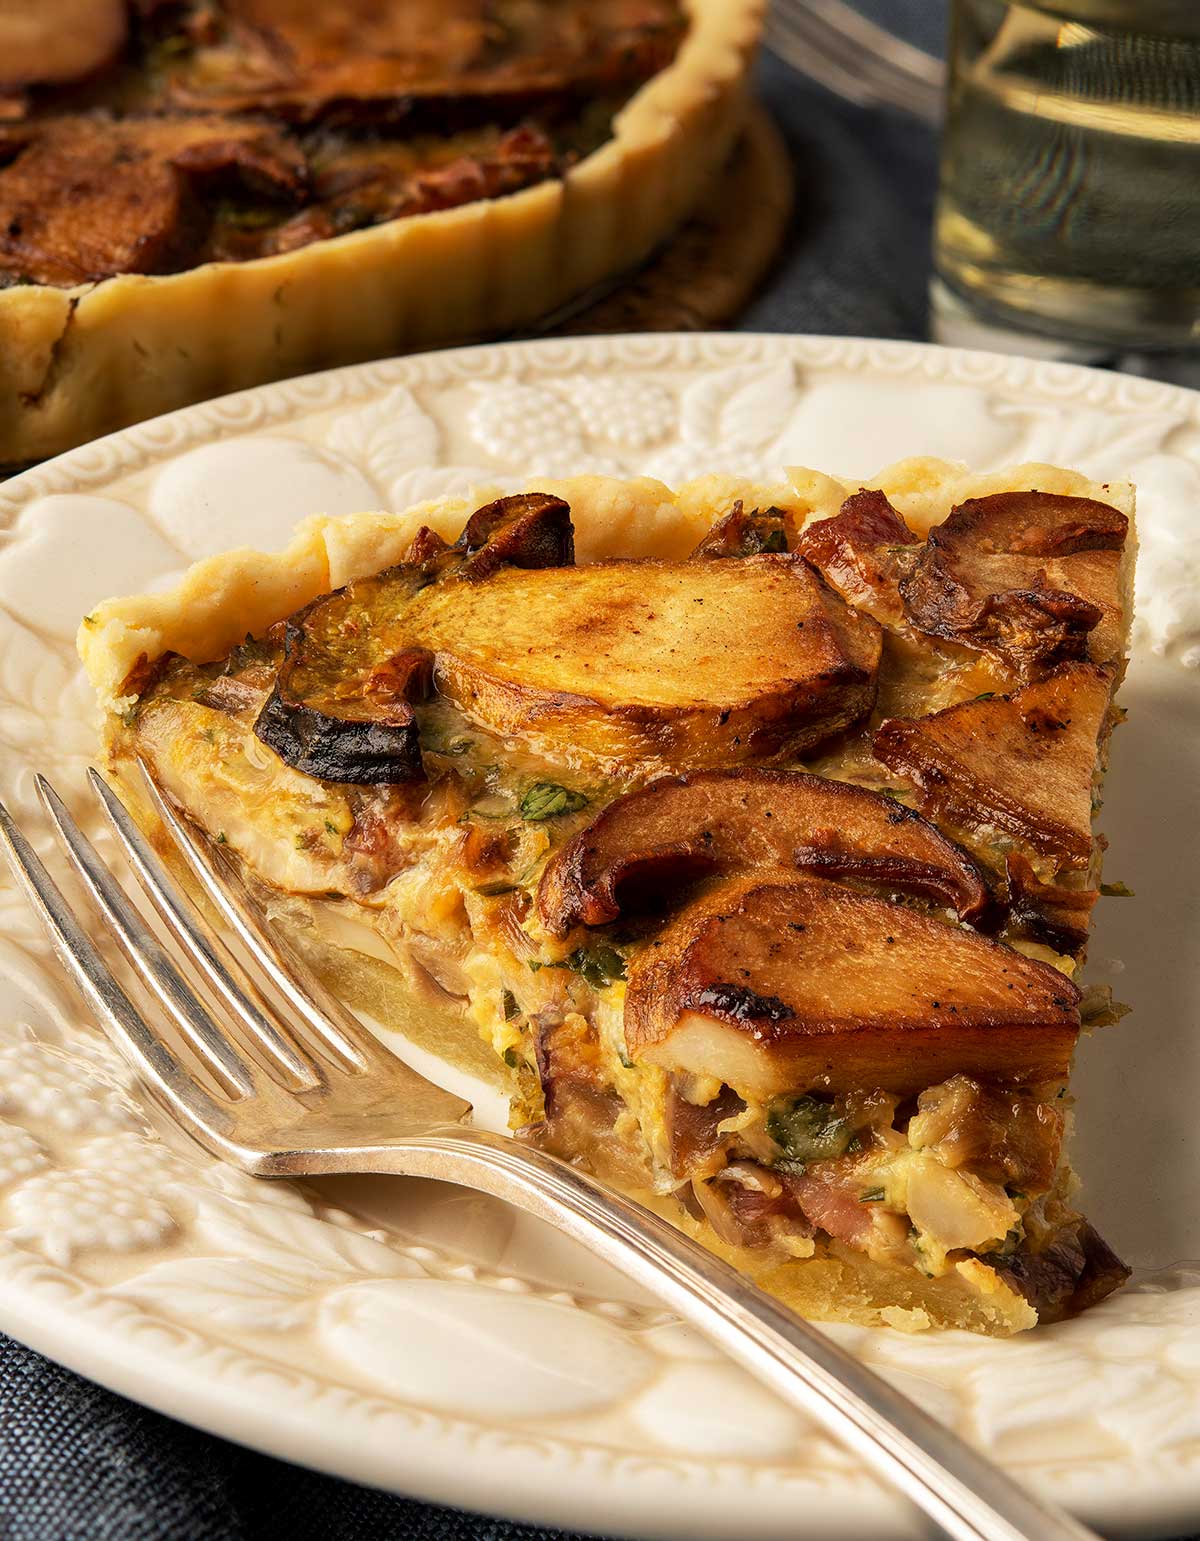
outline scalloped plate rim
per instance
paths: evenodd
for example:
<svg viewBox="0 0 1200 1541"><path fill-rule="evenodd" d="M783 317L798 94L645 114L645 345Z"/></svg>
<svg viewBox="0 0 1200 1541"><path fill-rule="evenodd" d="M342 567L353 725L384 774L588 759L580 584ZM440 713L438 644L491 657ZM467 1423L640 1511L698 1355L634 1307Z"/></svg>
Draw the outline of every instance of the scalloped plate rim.
<svg viewBox="0 0 1200 1541"><path fill-rule="evenodd" d="M345 1477L438 1502L502 1511L532 1523L584 1525L632 1534L725 1536L750 1519L756 1536L797 1535L791 1504L806 1493L824 1497L823 1535L908 1534L894 1503L857 1479L851 1488L839 1472L812 1475L764 1462L757 1468L762 1480L747 1483L748 1462L712 1465L701 1482L697 1463L545 1440L555 1457L535 1458L532 1440L440 1416L441 1434L402 1441L395 1452L363 1439L372 1397L363 1392L360 1419L335 1420L329 1434L316 1425L311 1403L281 1409L231 1380L214 1379L204 1362L209 1352L232 1353L251 1365L270 1365L247 1350L211 1344L198 1354L162 1356L117 1330L112 1300L0 1238L0 1325L55 1360L157 1410L259 1449ZM1173 410L1190 423L1200 422L1200 392L1071 364L890 339L766 333L652 333L486 344L342 367L259 386L186 407L105 436L11 478L0 489L0 525L8 525L31 500L68 489L89 493L191 447L291 423L335 407L359 405L390 386L498 378L512 364L541 360L551 370L605 362L681 368L718 367L788 358L814 369L840 369L856 377L917 374L923 382L1002 386L1052 400L1123 411ZM1156 1466L1147 1483L1133 1490L1119 1462L1105 1481L1092 1460L1075 1474L1066 1466L1048 1486L1086 1519L1146 1535L1193 1523L1200 1503L1200 1471ZM467 1464L463 1453L493 1440L511 1442L519 1456ZM548 1485L574 1470L586 1479L548 1497ZM750 1492L740 1522L728 1501ZM187 1331L163 1318L158 1325L169 1335ZM91 1319L96 1312L109 1320L104 1331Z"/></svg>

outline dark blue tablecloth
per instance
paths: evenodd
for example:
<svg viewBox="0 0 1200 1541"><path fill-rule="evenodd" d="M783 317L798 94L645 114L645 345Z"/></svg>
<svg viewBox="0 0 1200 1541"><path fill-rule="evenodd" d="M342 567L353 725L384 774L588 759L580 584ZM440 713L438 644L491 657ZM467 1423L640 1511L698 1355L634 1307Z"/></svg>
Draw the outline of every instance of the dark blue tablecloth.
<svg viewBox="0 0 1200 1541"><path fill-rule="evenodd" d="M202 1434L115 1396L12 1342L0 1339L0 1537L5 1541L244 1541L399 1541L532 1541L548 1533L388 1496L307 1472ZM760 91L787 136L799 181L796 216L787 251L769 286L743 318L748 329L921 338L926 334L926 282L936 146L930 131L893 113L874 113L850 107L767 57L760 69ZM876 10L920 40L936 46L941 10L932 0L876 0Z"/></svg>

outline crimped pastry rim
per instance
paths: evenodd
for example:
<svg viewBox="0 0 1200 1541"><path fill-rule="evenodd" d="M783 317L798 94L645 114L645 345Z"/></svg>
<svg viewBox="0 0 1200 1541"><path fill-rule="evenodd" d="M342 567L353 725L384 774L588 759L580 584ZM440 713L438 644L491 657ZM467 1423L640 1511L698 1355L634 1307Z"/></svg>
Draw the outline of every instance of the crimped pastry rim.
<svg viewBox="0 0 1200 1541"><path fill-rule="evenodd" d="M130 702L121 689L140 658L152 662L168 650L200 662L220 658L249 633L259 634L319 596L397 562L422 524L452 540L473 508L495 490L480 487L468 497L442 497L399 511L369 511L343 516L313 515L298 524L287 547L270 553L242 547L196 561L173 587L159 592L108 599L94 607L77 632L77 649L103 710L118 714ZM732 476L708 475L671 489L655 479L582 475L567 479L539 478L525 489L561 496L571 507L578 559L584 563L606 556L683 558L712 524L714 505L743 500L749 506L783 506L807 521L835 515L845 497L863 485L881 488L913 529L924 533L959 501L1022 486L1073 496L1101 498L1132 517L1135 493L1127 482L1098 483L1079 472L1035 462L983 473L935 457L911 457L886 468L863 484L802 467L788 468L788 483L767 487Z"/></svg>
<svg viewBox="0 0 1200 1541"><path fill-rule="evenodd" d="M0 290L0 464L22 462L59 452L89 437L206 397L335 364L494 334L531 323L648 256L693 208L730 147L740 121L742 87L760 28L766 0L684 0L691 24L674 61L638 89L615 118L610 139L561 177L504 197L390 221L247 262L212 262L164 275L123 274L70 288L27 283ZM359 308L373 307L376 325L359 327L337 292L364 278Z"/></svg>

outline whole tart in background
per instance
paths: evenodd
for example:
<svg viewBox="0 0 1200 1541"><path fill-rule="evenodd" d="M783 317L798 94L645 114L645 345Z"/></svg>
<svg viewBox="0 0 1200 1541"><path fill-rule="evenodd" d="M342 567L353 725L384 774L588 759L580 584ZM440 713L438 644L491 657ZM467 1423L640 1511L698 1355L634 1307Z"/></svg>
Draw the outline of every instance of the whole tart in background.
<svg viewBox="0 0 1200 1541"><path fill-rule="evenodd" d="M307 370L527 327L645 259L701 204L742 123L743 84L761 20L761 0L355 0L331 12L286 0L59 0L0 19L0 465L21 465L142 418L209 396Z"/></svg>

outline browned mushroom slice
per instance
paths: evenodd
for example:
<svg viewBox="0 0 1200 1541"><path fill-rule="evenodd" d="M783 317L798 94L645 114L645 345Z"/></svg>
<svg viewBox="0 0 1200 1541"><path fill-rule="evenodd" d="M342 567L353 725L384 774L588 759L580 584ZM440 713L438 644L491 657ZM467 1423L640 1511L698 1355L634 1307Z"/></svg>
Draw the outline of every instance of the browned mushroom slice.
<svg viewBox="0 0 1200 1541"><path fill-rule="evenodd" d="M477 0L347 0L335 7L310 5L298 0L224 0L225 25L211 43L180 62L172 81L173 95L183 104L229 111L269 110L302 121L321 119L356 124L396 121L440 132L472 122L514 122L533 109L633 85L655 73L671 60L685 25L675 0L627 0L600 8L591 0L558 0L554 6L508 7L499 24Z"/></svg>
<svg viewBox="0 0 1200 1541"><path fill-rule="evenodd" d="M70 285L126 272L167 272L187 262L208 223L199 204L188 195L194 182L221 179L285 201L303 189L305 166L300 152L269 126L210 120L112 120L99 116L78 116L21 125L0 136L15 154L0 171L0 269L46 284Z"/></svg>
<svg viewBox="0 0 1200 1541"><path fill-rule="evenodd" d="M1113 661L1120 648L1120 566L1129 521L1117 509L1093 500L1030 491L1001 493L963 503L930 532L924 551L900 586L906 615L919 630L994 654L1022 671L1084 657L1103 663Z"/></svg>
<svg viewBox="0 0 1200 1541"><path fill-rule="evenodd" d="M1005 857L1011 926L1061 951L1077 953L1085 947L1089 936L1091 914L1100 891L1090 886L1073 887L1041 880L1027 857L1018 851L1011 851Z"/></svg>
<svg viewBox="0 0 1200 1541"><path fill-rule="evenodd" d="M848 601L863 608L882 621L895 622L901 618L902 606L897 585L906 568L902 559L916 543L916 538L881 490L864 489L846 499L838 515L812 523L801 534L795 546Z"/></svg>
<svg viewBox="0 0 1200 1541"><path fill-rule="evenodd" d="M768 761L793 755L857 721L872 705L881 642L876 623L851 611L802 560L786 556L758 556L730 562L611 561L533 572L505 569L472 586L440 584L417 597L397 632L435 651L437 687L476 721L546 751L662 768Z"/></svg>
<svg viewBox="0 0 1200 1541"><path fill-rule="evenodd" d="M525 493L499 499L475 511L456 542L456 549L465 552L470 559L462 570L471 581L482 581L503 566L531 569L574 565L574 532L569 505L557 497L540 493Z"/></svg>
<svg viewBox="0 0 1200 1541"><path fill-rule="evenodd" d="M1068 664L1009 695L964 703L920 719L886 719L874 734L874 754L888 767L912 780L921 792L924 813L945 816L968 828L1004 830L1065 867L1086 868L1092 852L1092 790L1099 768L1098 747L1107 730L1112 672L1089 664Z"/></svg>
<svg viewBox="0 0 1200 1541"><path fill-rule="evenodd" d="M765 553L780 553L789 551L789 514L775 507L746 511L741 500L737 500L729 512L716 522L692 553L694 558L720 558L743 557Z"/></svg>
<svg viewBox="0 0 1200 1541"><path fill-rule="evenodd" d="M424 774L413 703L426 698L432 683L434 656L418 641L403 637L403 618L417 595L431 584L454 577L480 583L505 563L528 567L573 560L573 528L567 503L546 494L526 494L497 500L474 512L453 548L427 531L420 531L408 551L422 557L353 583L309 605L287 623L284 661L255 728L257 736L294 768L322 779L359 784L401 783Z"/></svg>
<svg viewBox="0 0 1200 1541"><path fill-rule="evenodd" d="M956 1169L967 1164L975 1175L1001 1184L1009 1184L1029 1194L1046 1192L1051 1186L1059 1164L1064 1128L1061 1103L1041 1097L1033 1090L987 1086L961 1073L919 1093L917 1111L908 1125L908 1142L916 1149L932 1149L945 1166Z"/></svg>
<svg viewBox="0 0 1200 1541"><path fill-rule="evenodd" d="M683 913L637 956L630 972L625 1005L625 1035L630 1055L672 1071L716 1077L742 1094L763 1098L787 1092L881 1089L906 1097L957 1073L1008 1086L1065 1079L1079 1028L1079 992L1063 975L969 929L941 922L910 908L815 879L773 884L751 879L733 883Z"/></svg>
<svg viewBox="0 0 1200 1541"><path fill-rule="evenodd" d="M1122 1285L1131 1273L1088 1222L1078 1217L1071 1225L1051 1233L1040 1251L1027 1244L997 1266L1001 1277L1019 1291L1037 1311L1039 1323L1052 1323L1078 1314Z"/></svg>
<svg viewBox="0 0 1200 1541"><path fill-rule="evenodd" d="M117 61L124 47L129 25L124 0L7 0L0 0L0 92L16 91L30 85L63 85L95 74Z"/></svg>
<svg viewBox="0 0 1200 1541"><path fill-rule="evenodd" d="M799 772L748 769L706 771L658 781L617 799L556 853L544 871L538 890L538 912L552 934L563 936L576 924L598 925L610 922L649 893L659 895L695 876L792 867L917 894L954 908L963 918L976 917L987 903L988 891L972 860L933 826L894 799L860 787Z"/></svg>

